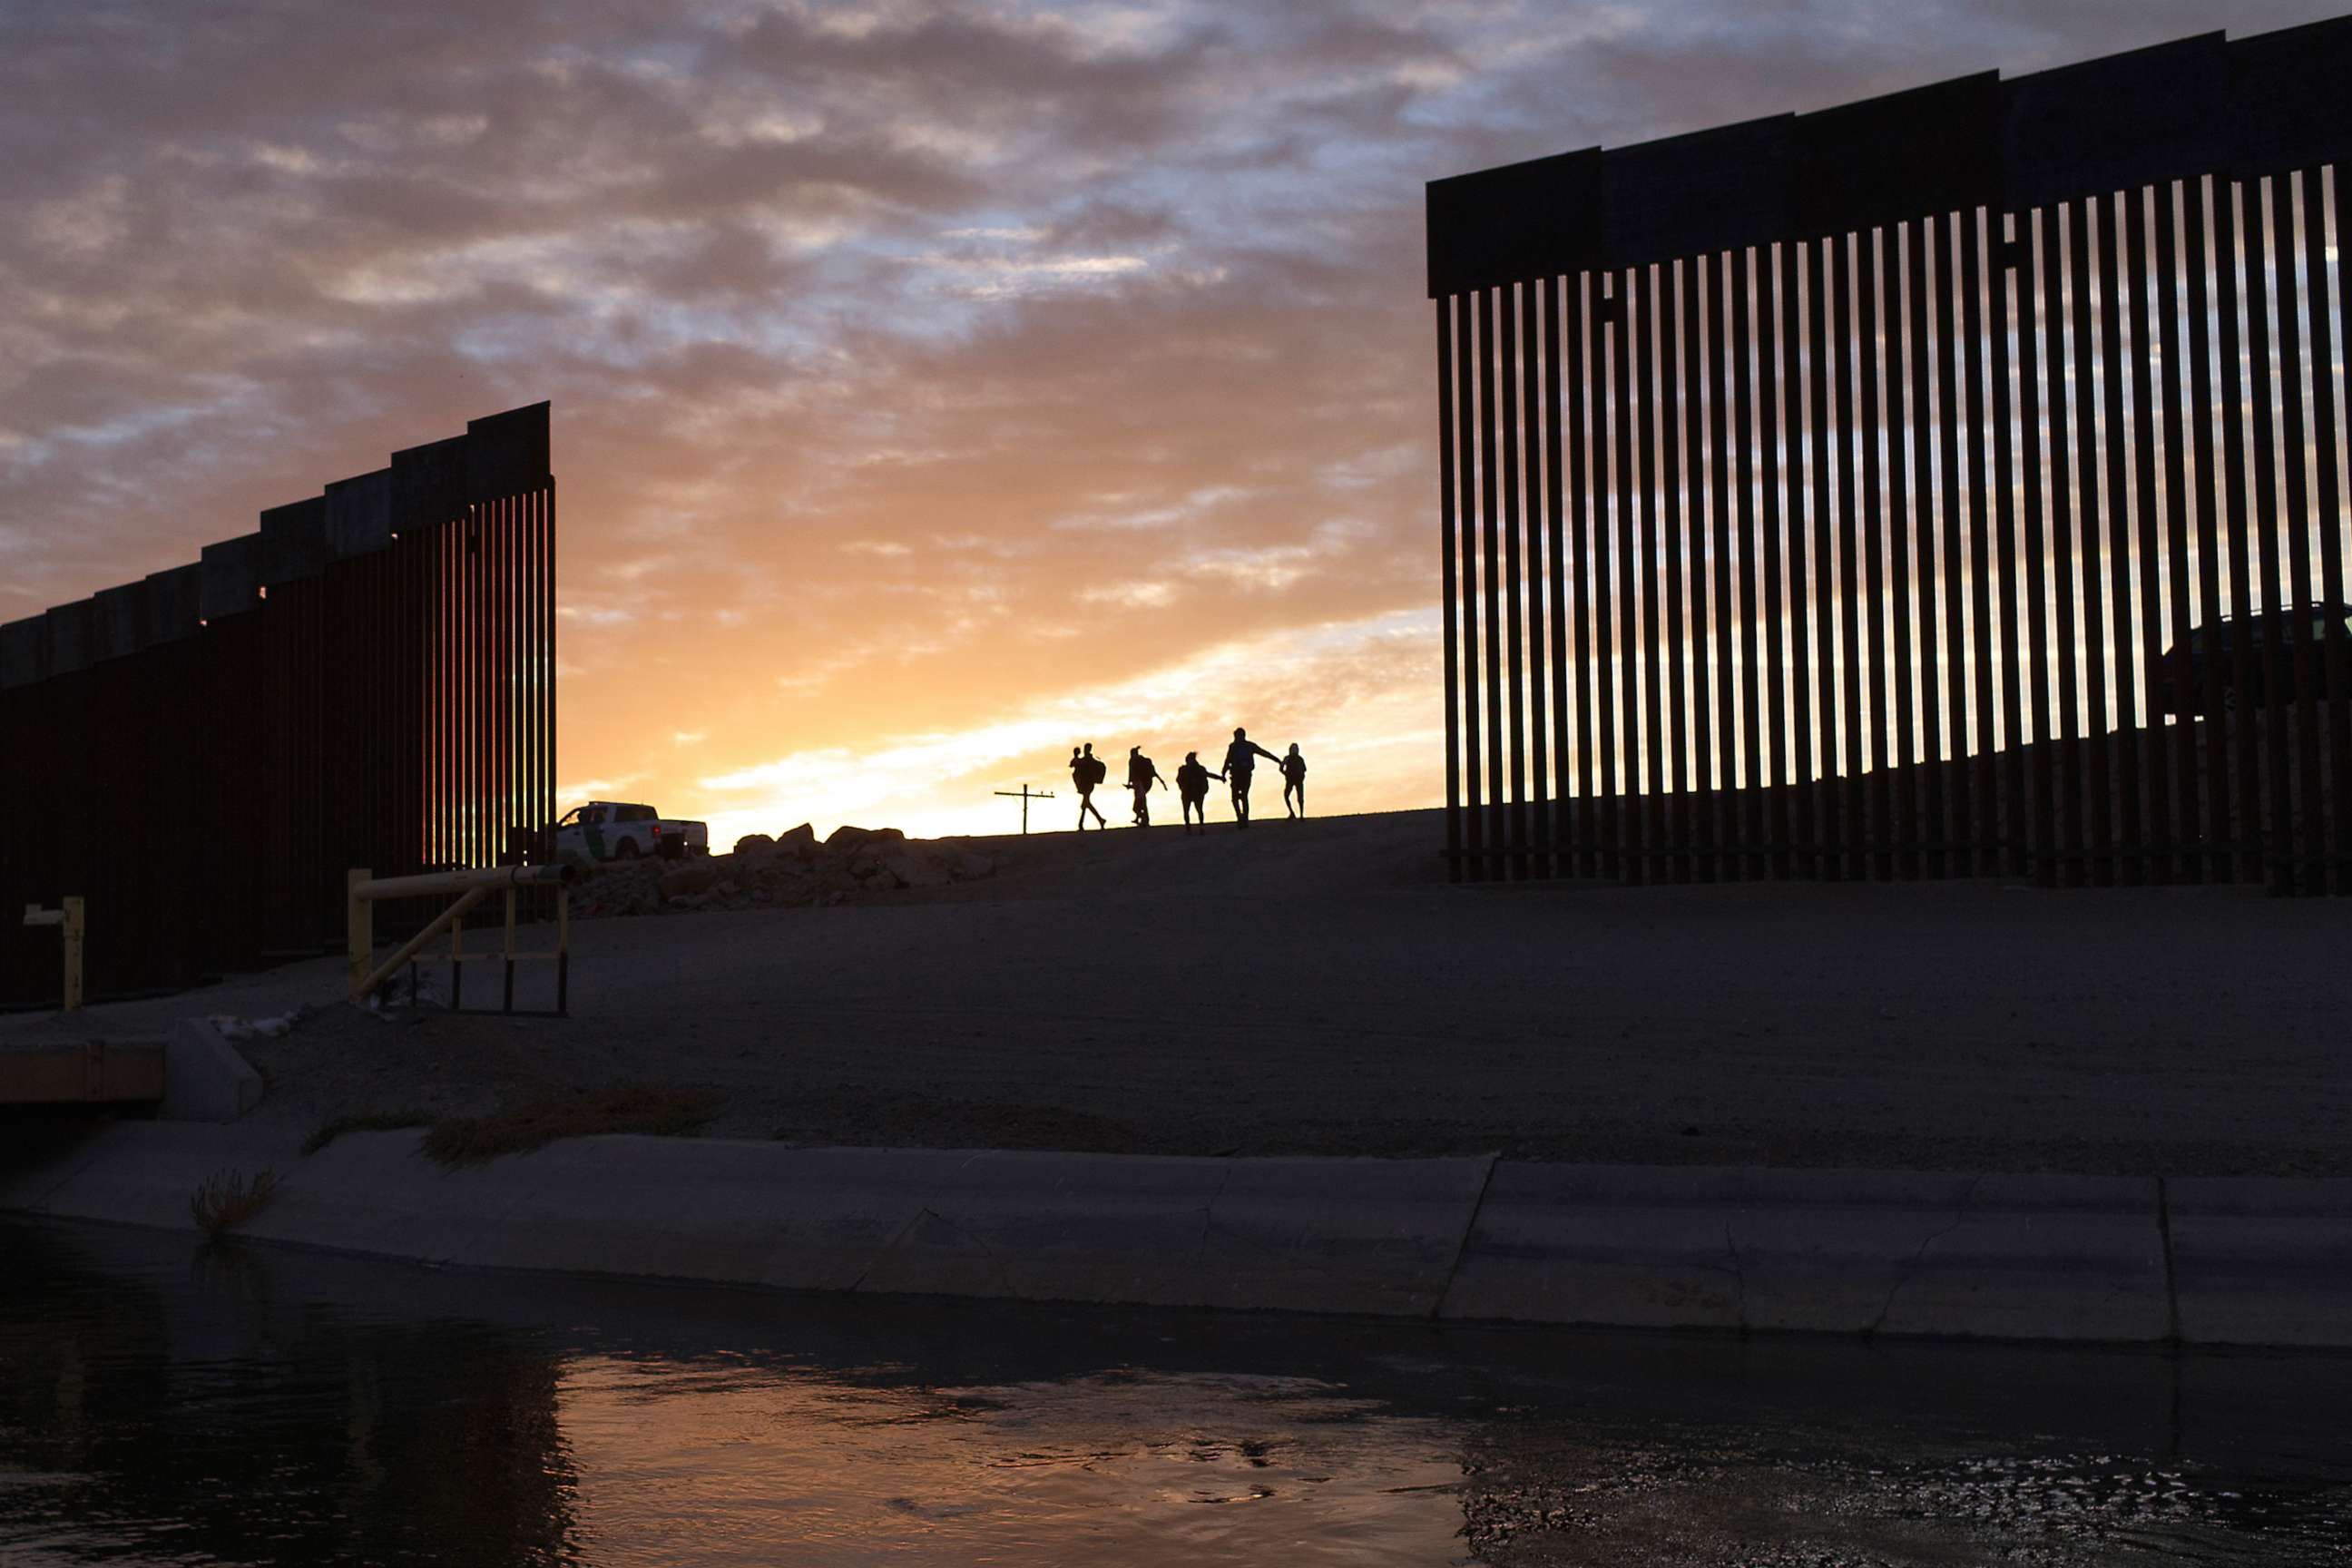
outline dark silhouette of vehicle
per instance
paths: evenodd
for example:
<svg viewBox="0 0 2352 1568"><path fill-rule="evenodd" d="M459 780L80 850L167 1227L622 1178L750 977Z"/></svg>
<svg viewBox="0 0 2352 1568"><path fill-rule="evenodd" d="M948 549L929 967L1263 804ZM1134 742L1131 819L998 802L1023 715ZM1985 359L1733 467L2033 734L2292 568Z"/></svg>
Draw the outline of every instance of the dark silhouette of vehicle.
<svg viewBox="0 0 2352 1568"><path fill-rule="evenodd" d="M2296 701L2295 644L2299 639L2308 646L2307 668L2316 698L2352 697L2352 688L2340 693L2328 690L2325 648L2330 621L2352 638L2352 606L2321 601L2297 607L2256 611L2244 617L2224 616L2216 624L2193 627L2185 647L2177 644L2163 654L2157 702L2160 711L2189 719L2204 712L2208 669L2218 672L2223 711L2260 709L2270 701L2267 668L2273 638L2279 639L2277 657L2281 702ZM2240 625L2245 628L2248 662L2242 669L2236 660Z"/></svg>

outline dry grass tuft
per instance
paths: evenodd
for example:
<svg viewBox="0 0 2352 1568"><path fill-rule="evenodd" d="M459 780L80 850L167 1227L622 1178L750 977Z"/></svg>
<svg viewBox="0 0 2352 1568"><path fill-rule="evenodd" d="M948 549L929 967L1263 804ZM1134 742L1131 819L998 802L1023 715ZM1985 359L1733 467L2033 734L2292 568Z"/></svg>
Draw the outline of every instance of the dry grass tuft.
<svg viewBox="0 0 2352 1568"><path fill-rule="evenodd" d="M709 1092L679 1090L654 1085L634 1084L546 1099L488 1116L448 1118L436 1122L424 1142L425 1152L444 1164L478 1163L504 1154L528 1152L563 1138L623 1132L688 1136L698 1132L718 1110L719 1097Z"/></svg>
<svg viewBox="0 0 2352 1568"><path fill-rule="evenodd" d="M207 1237L216 1238L250 1219L264 1207L275 1188L274 1172L266 1169L257 1173L248 1184L240 1170L233 1168L216 1173L201 1184L190 1199L191 1216Z"/></svg>
<svg viewBox="0 0 2352 1568"><path fill-rule="evenodd" d="M430 1126L435 1119L430 1111L415 1109L361 1112L337 1117L322 1124L305 1140L299 1152L306 1156L323 1150L344 1133L412 1129Z"/></svg>

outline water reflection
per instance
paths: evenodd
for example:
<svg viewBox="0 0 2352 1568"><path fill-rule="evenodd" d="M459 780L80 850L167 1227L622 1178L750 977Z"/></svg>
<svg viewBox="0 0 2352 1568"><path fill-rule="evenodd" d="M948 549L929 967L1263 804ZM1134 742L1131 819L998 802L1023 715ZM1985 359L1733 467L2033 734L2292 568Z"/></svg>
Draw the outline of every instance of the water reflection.
<svg viewBox="0 0 2352 1568"><path fill-rule="evenodd" d="M0 1300L0 1557L37 1554L307 1564L350 1560L358 1542L370 1561L539 1563L570 1560L576 1485L561 1437L557 1363L544 1347L506 1330L459 1321L365 1318L280 1297L260 1254L197 1249L177 1274L129 1242L142 1267L104 1268L66 1232L10 1226L0 1231L7 1263Z"/></svg>
<svg viewBox="0 0 2352 1568"><path fill-rule="evenodd" d="M719 1372L589 1356L572 1363L563 1380L564 1423L583 1473L594 1479L583 1497L582 1539L614 1563L702 1562L713 1538L728 1542L729 1561L967 1563L975 1561L1202 1563L1318 1562L1441 1563L1459 1555L1458 1449L1445 1423L1395 1414L1312 1381L1244 1376L1100 1374L970 1390L856 1386L746 1366Z"/></svg>
<svg viewBox="0 0 2352 1568"><path fill-rule="evenodd" d="M165 1235L0 1223L0 1562L318 1563L1446 1563L1741 1564L2342 1563L2352 1551L2352 1495L2338 1425L2352 1363L2323 1358L2160 1356L1624 1337L960 1304L847 1301L457 1275L268 1250L203 1248Z"/></svg>

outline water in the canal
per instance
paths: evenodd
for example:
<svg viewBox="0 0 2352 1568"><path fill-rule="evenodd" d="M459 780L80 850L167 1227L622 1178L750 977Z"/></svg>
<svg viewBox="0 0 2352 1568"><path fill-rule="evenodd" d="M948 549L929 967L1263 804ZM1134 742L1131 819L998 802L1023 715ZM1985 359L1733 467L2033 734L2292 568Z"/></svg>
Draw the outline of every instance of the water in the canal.
<svg viewBox="0 0 2352 1568"><path fill-rule="evenodd" d="M851 1301L455 1274L251 1247L208 1248L158 1233L0 1222L0 1563L587 1563L1583 1564L2311 1564L2352 1562L2352 1447L2342 1432L2352 1360L1695 1339L933 1302Z"/></svg>

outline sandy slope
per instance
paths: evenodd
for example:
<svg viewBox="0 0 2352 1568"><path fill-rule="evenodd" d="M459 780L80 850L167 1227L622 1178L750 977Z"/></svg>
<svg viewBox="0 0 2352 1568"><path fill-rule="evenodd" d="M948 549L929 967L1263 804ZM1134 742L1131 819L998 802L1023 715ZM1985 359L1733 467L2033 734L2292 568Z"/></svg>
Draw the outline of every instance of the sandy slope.
<svg viewBox="0 0 2352 1568"><path fill-rule="evenodd" d="M1172 828L984 841L1002 867L989 881L844 906L583 921L569 1023L438 1017L396 1026L331 1007L286 1037L248 1047L274 1080L265 1115L308 1122L358 1107L470 1110L552 1087L649 1078L716 1089L727 1098L716 1131L817 1142L1027 1145L1171 1152L1503 1151L1548 1159L2137 1171L2352 1173L2352 968L2343 963L2352 905L2189 889L2052 893L1997 885L1447 888L1433 813L1261 825L1190 840ZM105 1023L120 1037L171 1010L258 1013L335 992L336 965L320 963Z"/></svg>

